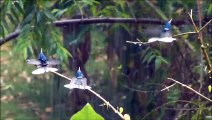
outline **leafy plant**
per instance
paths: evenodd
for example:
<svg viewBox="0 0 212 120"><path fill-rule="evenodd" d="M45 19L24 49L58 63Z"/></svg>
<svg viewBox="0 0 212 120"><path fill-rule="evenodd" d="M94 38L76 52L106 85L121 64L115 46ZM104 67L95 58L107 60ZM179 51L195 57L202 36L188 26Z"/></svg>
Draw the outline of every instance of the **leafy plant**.
<svg viewBox="0 0 212 120"><path fill-rule="evenodd" d="M93 119L98 120L104 120L104 118L102 116L95 112L95 111L92 106L91 106L88 102L84 107L70 118L70 120L84 120L86 119L91 120L95 120Z"/></svg>

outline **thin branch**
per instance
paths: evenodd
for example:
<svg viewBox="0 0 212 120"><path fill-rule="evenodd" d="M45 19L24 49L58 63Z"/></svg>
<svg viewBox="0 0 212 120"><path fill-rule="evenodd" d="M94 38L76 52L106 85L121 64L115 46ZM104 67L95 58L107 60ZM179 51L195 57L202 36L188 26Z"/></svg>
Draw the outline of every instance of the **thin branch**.
<svg viewBox="0 0 212 120"><path fill-rule="evenodd" d="M209 72L209 77L211 80L212 76L212 67L211 62L209 58L209 56L206 49L205 49L203 40L201 36L200 30L198 30L194 22L192 15L192 8L191 10L191 14L188 13L188 15L189 15L193 25L195 29L195 32L198 33L198 39L197 39L201 45L201 49L205 57L206 65L209 71L208 74ZM207 25L205 25L201 28L202 30L209 24L211 20L207 23L205 24Z"/></svg>
<svg viewBox="0 0 212 120"><path fill-rule="evenodd" d="M212 22L212 19L211 19L198 31L200 32L204 29L205 29L206 26L211 22Z"/></svg>
<svg viewBox="0 0 212 120"><path fill-rule="evenodd" d="M177 84L175 83L167 87L165 85L165 88L160 91L163 91L167 89L169 92L169 88L173 87L173 86Z"/></svg>
<svg viewBox="0 0 212 120"><path fill-rule="evenodd" d="M98 97L107 105L116 113L124 120L125 119L123 115L117 110L107 101L97 93L94 91L90 89L87 89Z"/></svg>
<svg viewBox="0 0 212 120"><path fill-rule="evenodd" d="M56 74L68 80L72 81L73 80L57 72L53 71L51 71L51 72Z"/></svg>
<svg viewBox="0 0 212 120"><path fill-rule="evenodd" d="M17 37L18 37L21 32L20 30L13 32L8 35L4 38L0 39L0 46L9 41L16 38Z"/></svg>
<svg viewBox="0 0 212 120"><path fill-rule="evenodd" d="M153 112L167 105L178 102L182 102L187 103L194 104L198 106L198 104L196 104L196 103L184 100L175 100L177 101L172 101L162 104L164 105L159 106L152 110L144 116L141 120L146 120L147 117Z"/></svg>
<svg viewBox="0 0 212 120"><path fill-rule="evenodd" d="M199 82L200 84L198 92L200 93L203 85L203 64L204 64L202 52L201 51L200 56L201 69ZM199 23L199 28L202 28L202 22L201 24L202 18L202 12L201 14L202 9L200 8L202 8L199 0L196 0L197 4L198 15ZM199 38L201 42L202 40L202 44L204 42L203 39L203 34L201 31L200 33L198 29L198 40ZM200 101L200 96L199 99Z"/></svg>
<svg viewBox="0 0 212 120"><path fill-rule="evenodd" d="M194 92L200 96L211 102L212 102L212 100L208 98L200 93L196 91L192 88L182 83L171 78L166 78L173 81L174 81L174 82L179 84L183 86L184 87L185 87Z"/></svg>
<svg viewBox="0 0 212 120"><path fill-rule="evenodd" d="M139 44L143 44L143 42L136 42L130 41L125 41L128 43L137 44L141 45Z"/></svg>
<svg viewBox="0 0 212 120"><path fill-rule="evenodd" d="M175 35L171 36L173 37L177 37L185 35L194 34L199 34L195 32L184 32L186 33L182 33Z"/></svg>
<svg viewBox="0 0 212 120"><path fill-rule="evenodd" d="M116 113L124 120L125 119L123 115L117 110L107 101L97 93L94 91L90 89L86 89L91 92L99 98L108 106ZM56 74L62 77L71 81L72 79L69 78L57 72L51 71L51 72Z"/></svg>
<svg viewBox="0 0 212 120"><path fill-rule="evenodd" d="M191 8L191 13L189 14L188 12L189 18L190 16L191 21L196 32L198 32L198 30L194 22L192 15L192 10Z"/></svg>

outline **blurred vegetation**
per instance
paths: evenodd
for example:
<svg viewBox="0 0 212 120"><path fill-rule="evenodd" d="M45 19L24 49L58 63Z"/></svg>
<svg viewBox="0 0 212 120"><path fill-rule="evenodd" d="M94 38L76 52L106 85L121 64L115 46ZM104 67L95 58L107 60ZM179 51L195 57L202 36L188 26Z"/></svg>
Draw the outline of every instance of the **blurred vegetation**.
<svg viewBox="0 0 212 120"><path fill-rule="evenodd" d="M9 120L14 119L53 119L57 120L62 119L69 119L73 114L78 112L88 102L92 105L95 111L106 119L120 119L117 115L105 107L99 105L103 103L87 91L75 90L70 91L62 86L69 82L61 78L50 73L44 75L36 76L30 74L34 67L26 65L25 60L28 58L36 58L41 48L43 48L44 53L51 58L59 58L62 64L58 67L61 73L69 77L73 76L75 71L80 67L94 90L100 94L116 107L123 107L133 120L148 119L201 119L209 119L212 115L212 104L183 87L176 85L168 91L159 91L166 86L174 84L165 78L170 77L190 86L204 95L211 98L211 93L208 92L207 87L211 82L205 70L205 63L195 34L179 37L177 42L169 43L156 43L142 46L126 43L126 41L135 41L138 37L142 42L147 41L148 38L159 34L164 25L156 25L150 22L149 24L121 23L71 24L60 27L56 27L53 22L57 20L69 19L98 18L104 17L125 18L144 18L159 19L164 22L170 19L186 21L184 25L173 26L173 35L184 32L195 31L187 14L193 8L193 15L197 25L199 24L198 13L202 13L201 20L203 25L212 18L212 4L210 0L205 0L201 1L201 10L197 9L197 0L87 0L4 0L0 2L0 37L2 41L8 35L13 32L20 32L19 36L1 45L1 119ZM209 43L210 51L212 46L211 40L212 24L209 24L207 28L203 31L203 38L205 43Z"/></svg>

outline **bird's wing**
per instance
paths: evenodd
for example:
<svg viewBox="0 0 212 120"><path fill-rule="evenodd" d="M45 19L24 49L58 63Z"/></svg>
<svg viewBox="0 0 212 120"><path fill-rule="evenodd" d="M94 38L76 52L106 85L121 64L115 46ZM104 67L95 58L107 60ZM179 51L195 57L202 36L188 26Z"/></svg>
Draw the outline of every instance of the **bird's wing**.
<svg viewBox="0 0 212 120"><path fill-rule="evenodd" d="M44 74L46 72L54 72L58 70L57 68L45 67L39 67L39 68L33 71L32 70L32 74Z"/></svg>
<svg viewBox="0 0 212 120"><path fill-rule="evenodd" d="M55 59L51 59L47 61L47 64L50 65L56 65L60 63L60 61Z"/></svg>
<svg viewBox="0 0 212 120"><path fill-rule="evenodd" d="M148 41L148 43L155 42L159 40L161 38L154 37L152 39L151 37Z"/></svg>
<svg viewBox="0 0 212 120"><path fill-rule="evenodd" d="M44 67L41 67L37 69L33 71L32 70L32 74L42 74L46 72L44 71L46 71Z"/></svg>
<svg viewBox="0 0 212 120"><path fill-rule="evenodd" d="M165 38L161 38L157 41L164 42L168 42L166 43L170 42L174 42L172 41L176 40L176 38L168 37L163 37Z"/></svg>
<svg viewBox="0 0 212 120"><path fill-rule="evenodd" d="M40 65L41 63L39 60L35 59L30 59L26 60L27 62L27 64Z"/></svg>
<svg viewBox="0 0 212 120"><path fill-rule="evenodd" d="M81 78L82 84L84 87L87 86L87 79L86 78L82 78L82 80Z"/></svg>
<svg viewBox="0 0 212 120"><path fill-rule="evenodd" d="M46 72L55 72L59 70L56 68L51 67L47 67Z"/></svg>

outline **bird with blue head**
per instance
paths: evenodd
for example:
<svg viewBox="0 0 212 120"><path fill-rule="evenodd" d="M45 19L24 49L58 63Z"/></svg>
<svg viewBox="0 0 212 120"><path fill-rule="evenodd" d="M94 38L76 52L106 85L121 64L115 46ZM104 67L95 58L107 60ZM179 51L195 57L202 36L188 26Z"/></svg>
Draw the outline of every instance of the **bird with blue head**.
<svg viewBox="0 0 212 120"><path fill-rule="evenodd" d="M46 56L44 54L41 48L41 53L40 51L38 59L40 62L42 67L43 66L47 66L47 62L48 60Z"/></svg>
<svg viewBox="0 0 212 120"><path fill-rule="evenodd" d="M70 89L78 88L76 89L90 89L91 87L87 85L87 80L84 76L81 70L80 71L80 66L76 73L75 75L76 76L72 78L70 84L67 84L63 86Z"/></svg>
<svg viewBox="0 0 212 120"><path fill-rule="evenodd" d="M149 41L141 44L153 43L151 42L156 42L156 41L169 43L170 42L174 42L172 41L176 40L176 38L172 38L171 25L171 23L172 19L170 20L167 22L166 22L164 27L161 32L160 37L153 37L148 40Z"/></svg>
<svg viewBox="0 0 212 120"><path fill-rule="evenodd" d="M80 69L80 66L75 75L75 76L77 79L81 79L85 77L84 76Z"/></svg>
<svg viewBox="0 0 212 120"><path fill-rule="evenodd" d="M172 37L171 27L171 23L172 19L167 22L166 23L160 35L160 38L167 37Z"/></svg>
<svg viewBox="0 0 212 120"><path fill-rule="evenodd" d="M32 74L42 74L46 72L53 71L54 71L54 72L58 70L57 68L51 67L57 65L61 62L59 60L53 59L48 59L44 53L43 52L41 47L41 50L39 54L38 59L29 59L27 60L27 64L31 64L37 66L37 69L32 72Z"/></svg>

